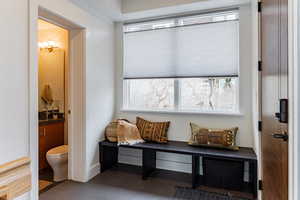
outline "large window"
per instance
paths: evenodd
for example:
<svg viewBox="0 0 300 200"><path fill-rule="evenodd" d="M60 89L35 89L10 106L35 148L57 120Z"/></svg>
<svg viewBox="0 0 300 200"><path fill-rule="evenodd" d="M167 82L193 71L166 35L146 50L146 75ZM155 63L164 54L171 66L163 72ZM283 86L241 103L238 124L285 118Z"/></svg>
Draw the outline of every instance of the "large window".
<svg viewBox="0 0 300 200"><path fill-rule="evenodd" d="M124 72L123 76L124 82L124 109L160 111L179 111L237 113L239 110L239 19L238 10L183 17L144 22L124 25Z"/></svg>
<svg viewBox="0 0 300 200"><path fill-rule="evenodd" d="M126 88L127 106L128 108L141 109L174 109L175 104L174 99L175 98L174 91L174 79L140 79L142 80L136 79L138 80L127 80L126 83L127 90Z"/></svg>

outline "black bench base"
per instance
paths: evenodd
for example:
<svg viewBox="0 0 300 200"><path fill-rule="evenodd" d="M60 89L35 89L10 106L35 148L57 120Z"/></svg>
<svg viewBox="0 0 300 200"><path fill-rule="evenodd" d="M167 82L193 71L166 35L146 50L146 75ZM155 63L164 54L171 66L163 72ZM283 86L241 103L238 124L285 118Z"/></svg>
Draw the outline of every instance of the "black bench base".
<svg viewBox="0 0 300 200"><path fill-rule="evenodd" d="M257 197L257 158L252 148L241 148L240 151L232 151L193 147L189 146L184 142L177 142L171 141L167 144L146 143L129 146L123 144L119 147L124 147L138 149L142 150L143 159L142 166L142 177L145 181L156 169L156 152L165 152L190 155L192 156L192 173L191 184L192 188L196 188L197 186L202 185L239 191L244 192L252 193L255 198ZM118 164L118 156L119 146L115 143L104 141L99 143L100 153L101 173L109 169ZM244 182L244 163L249 162L249 182ZM203 160L203 176L199 175L200 163L200 156Z"/></svg>

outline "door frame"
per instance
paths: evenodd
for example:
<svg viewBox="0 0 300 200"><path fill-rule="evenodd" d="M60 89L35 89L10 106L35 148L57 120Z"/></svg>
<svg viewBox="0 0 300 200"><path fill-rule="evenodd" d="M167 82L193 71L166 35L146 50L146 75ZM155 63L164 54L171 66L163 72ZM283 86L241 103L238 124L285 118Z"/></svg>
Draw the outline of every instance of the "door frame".
<svg viewBox="0 0 300 200"><path fill-rule="evenodd" d="M299 116L300 106L299 107L300 99L299 97L300 93L299 81L300 75L300 71L298 68L299 60L299 41L300 37L298 27L299 17L299 7L300 5L297 0L289 0L289 4L288 8L289 14L288 13L289 25L288 32L289 42L288 46L289 54L289 68L288 66L289 74L289 97L290 101L289 106L289 165L289 200L295 200L300 198L299 187L299 174L299 158L300 154L299 153L300 137L297 135L300 130L300 120Z"/></svg>
<svg viewBox="0 0 300 200"><path fill-rule="evenodd" d="M32 172L32 188L30 196L30 199L34 200L38 200L39 189L38 188L38 106L38 33L38 19L41 18L52 23L63 27L69 31L69 96L69 107L72 113L68 117L68 135L69 153L68 155L69 163L68 167L69 171L68 178L75 181L84 182L86 181L85 142L85 110L86 112L85 103L85 71L86 48L85 50L86 38L86 29L66 18L44 8L34 1L30 1L29 6L29 70L28 74L29 78L28 86L29 90L29 143L29 151L32 162L31 164Z"/></svg>

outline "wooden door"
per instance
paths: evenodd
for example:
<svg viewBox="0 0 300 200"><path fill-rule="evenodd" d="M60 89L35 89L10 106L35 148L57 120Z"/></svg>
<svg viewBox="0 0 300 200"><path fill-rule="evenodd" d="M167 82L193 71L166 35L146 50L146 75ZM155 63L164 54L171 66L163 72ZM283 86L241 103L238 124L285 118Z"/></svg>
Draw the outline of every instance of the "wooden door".
<svg viewBox="0 0 300 200"><path fill-rule="evenodd" d="M46 130L44 126L40 126L42 127L39 127L39 170L41 170L47 168L48 166L46 158L47 149L46 148L46 138L45 136Z"/></svg>
<svg viewBox="0 0 300 200"><path fill-rule="evenodd" d="M262 11L261 15L262 23L261 33L262 55L262 139L262 166L263 200L288 200L288 117L287 109L288 101L288 0L262 0Z"/></svg>

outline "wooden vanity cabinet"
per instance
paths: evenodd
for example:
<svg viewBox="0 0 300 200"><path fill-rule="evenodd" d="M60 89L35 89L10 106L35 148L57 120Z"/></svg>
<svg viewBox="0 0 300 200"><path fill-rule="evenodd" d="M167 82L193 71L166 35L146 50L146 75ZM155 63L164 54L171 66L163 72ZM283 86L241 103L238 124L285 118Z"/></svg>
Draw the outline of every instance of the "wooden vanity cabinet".
<svg viewBox="0 0 300 200"><path fill-rule="evenodd" d="M41 170L49 167L49 165L46 158L46 154L49 150L58 146L64 145L64 122L56 122L51 124L41 125L39 127L39 169Z"/></svg>

